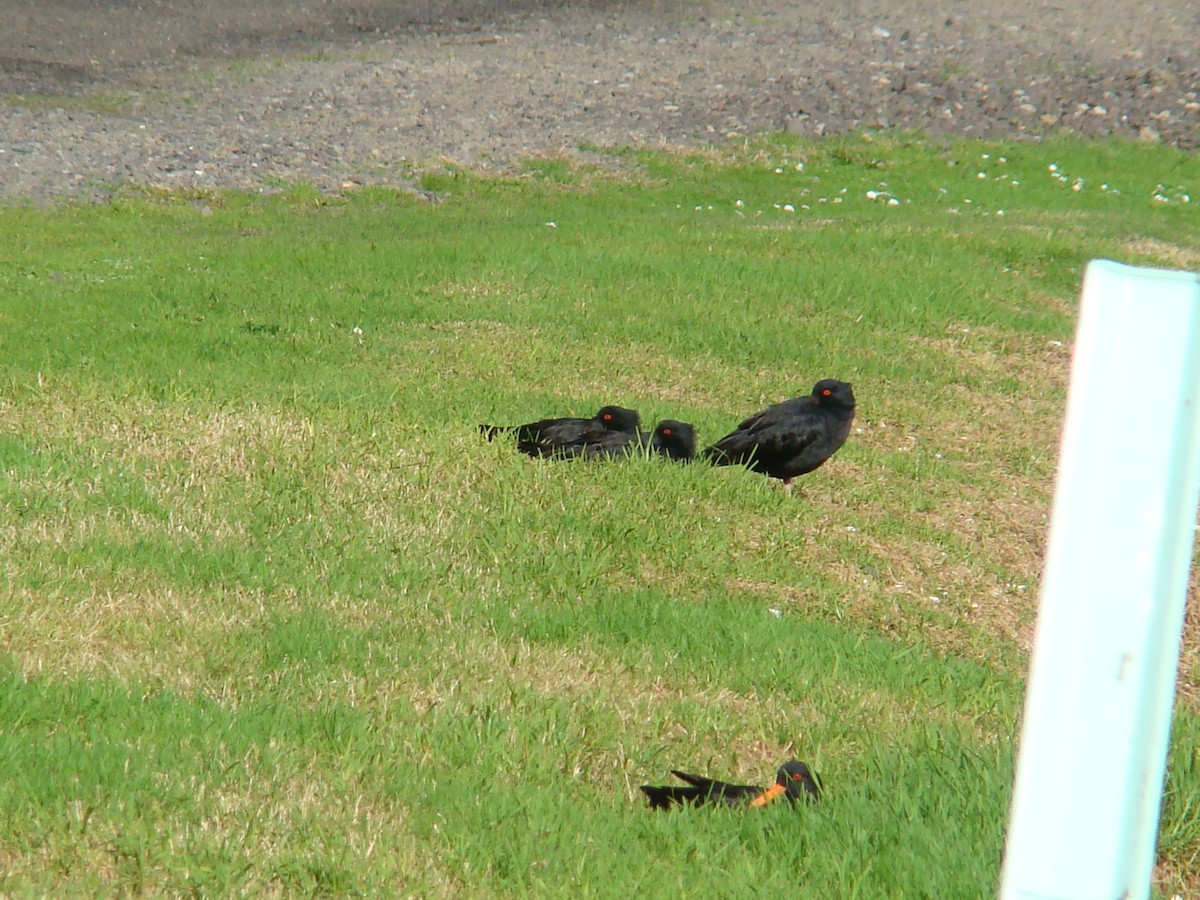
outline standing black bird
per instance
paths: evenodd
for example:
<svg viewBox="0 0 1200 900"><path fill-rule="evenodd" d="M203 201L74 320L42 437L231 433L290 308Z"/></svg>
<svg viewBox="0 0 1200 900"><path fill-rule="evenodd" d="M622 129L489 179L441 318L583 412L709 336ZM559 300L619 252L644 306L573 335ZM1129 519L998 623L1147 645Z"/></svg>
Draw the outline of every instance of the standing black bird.
<svg viewBox="0 0 1200 900"><path fill-rule="evenodd" d="M590 419L565 417L547 419L516 426L497 426L483 424L479 426L481 432L490 441L502 433L513 433L518 442L541 446L551 451L560 446L588 439L595 439L609 432L625 433L636 435L641 422L637 411L616 406L604 406Z"/></svg>
<svg viewBox="0 0 1200 900"><path fill-rule="evenodd" d="M674 420L661 420L652 432L642 432L634 433L611 431L596 435L588 435L579 440L550 447L543 443L524 441L518 441L518 450L533 456L563 458L585 457L590 459L623 457L646 449L675 461L691 461L696 455L695 430L690 424Z"/></svg>
<svg viewBox="0 0 1200 900"><path fill-rule="evenodd" d="M855 414L855 400L850 383L827 379L817 382L809 396L795 398L773 405L741 422L737 429L704 451L703 456L717 465L748 465L752 470L781 480L790 492L791 479L817 469L845 443Z"/></svg>
<svg viewBox="0 0 1200 900"><path fill-rule="evenodd" d="M778 769L775 784L765 789L755 785L736 785L672 770L672 774L686 782L688 786L641 786L653 809L668 809L674 804L743 806L758 807L766 806L782 796L792 803L800 799L818 800L822 790L820 781L805 763L791 759Z"/></svg>

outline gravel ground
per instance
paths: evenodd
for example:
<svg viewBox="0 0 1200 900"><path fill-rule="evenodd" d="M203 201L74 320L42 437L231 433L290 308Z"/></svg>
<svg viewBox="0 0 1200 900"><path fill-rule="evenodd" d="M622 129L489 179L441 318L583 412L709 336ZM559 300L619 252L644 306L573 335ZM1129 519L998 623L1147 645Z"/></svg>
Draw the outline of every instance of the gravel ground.
<svg viewBox="0 0 1200 900"><path fill-rule="evenodd" d="M578 151L581 145L706 143L775 128L813 136L867 127L917 128L932 134L1030 136L1060 130L1200 146L1200 4L1192 0L1073 0L1060 6L1005 0L985 4L926 0L752 0L748 2L589 2L450 0L278 0L269 4L226 0L8 0L0 12L0 200L44 202L63 197L102 198L128 182L153 186L268 188L296 178L336 191L350 183L405 184L415 165L442 158L472 165L504 165L529 154Z"/></svg>

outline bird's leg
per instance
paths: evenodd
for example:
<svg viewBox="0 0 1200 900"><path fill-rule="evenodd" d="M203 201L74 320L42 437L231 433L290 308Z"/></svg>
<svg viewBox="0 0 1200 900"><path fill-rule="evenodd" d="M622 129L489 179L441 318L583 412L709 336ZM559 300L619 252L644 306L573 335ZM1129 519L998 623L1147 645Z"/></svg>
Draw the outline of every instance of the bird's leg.
<svg viewBox="0 0 1200 900"><path fill-rule="evenodd" d="M782 480L785 493L787 496L791 496L792 492L792 478L786 478Z"/></svg>

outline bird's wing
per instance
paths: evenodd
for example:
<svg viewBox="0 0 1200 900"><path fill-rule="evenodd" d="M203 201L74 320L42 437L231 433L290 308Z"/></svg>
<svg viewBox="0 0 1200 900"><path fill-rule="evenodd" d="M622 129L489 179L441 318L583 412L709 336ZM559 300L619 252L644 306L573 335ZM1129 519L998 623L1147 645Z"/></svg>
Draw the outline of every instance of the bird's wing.
<svg viewBox="0 0 1200 900"><path fill-rule="evenodd" d="M606 458L620 456L626 453L638 440L637 436L622 432L611 432L602 430L585 432L568 440L556 441L545 439L518 442L517 449L522 452L535 457L574 458L578 457L595 458Z"/></svg>
<svg viewBox="0 0 1200 900"><path fill-rule="evenodd" d="M772 421L760 423L753 433L753 442L758 448L759 455L765 458L783 458L798 455L822 436L823 432L820 420L810 416L798 416L792 418L780 417Z"/></svg>
<svg viewBox="0 0 1200 900"><path fill-rule="evenodd" d="M753 453L757 445L754 437L755 431L765 413L759 413L746 419L733 431L715 443L704 451L704 456L723 464L731 463L735 464L747 461Z"/></svg>
<svg viewBox="0 0 1200 900"><path fill-rule="evenodd" d="M626 432L614 432L610 431L595 437L588 438L580 442L581 453L589 458L611 458L625 455L631 452L634 447L640 445L641 439L639 435Z"/></svg>
<svg viewBox="0 0 1200 900"><path fill-rule="evenodd" d="M743 798L756 796L763 791L756 785L738 785L672 770L672 774L684 781L697 790L703 795L714 800L736 801Z"/></svg>
<svg viewBox="0 0 1200 900"><path fill-rule="evenodd" d="M518 440L539 442L549 444L563 444L578 439L592 423L588 420L575 418L559 418L544 420L519 427L517 431Z"/></svg>
<svg viewBox="0 0 1200 900"><path fill-rule="evenodd" d="M710 791L713 786L721 783L708 778L687 773L675 770L671 770L671 774L690 785Z"/></svg>
<svg viewBox="0 0 1200 900"><path fill-rule="evenodd" d="M811 415L805 415L806 409L793 401L788 401L768 408L746 419L731 433L708 449L705 454L724 463L745 463L753 459L770 459L793 456L818 439L821 433L820 427Z"/></svg>

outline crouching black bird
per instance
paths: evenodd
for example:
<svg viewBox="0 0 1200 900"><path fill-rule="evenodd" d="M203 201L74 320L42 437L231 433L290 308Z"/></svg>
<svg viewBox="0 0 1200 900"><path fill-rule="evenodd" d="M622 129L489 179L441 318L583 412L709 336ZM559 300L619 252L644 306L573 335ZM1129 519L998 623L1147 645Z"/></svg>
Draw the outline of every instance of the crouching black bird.
<svg viewBox="0 0 1200 900"><path fill-rule="evenodd" d="M782 797L793 804L799 799L818 800L822 789L818 778L805 763L791 759L777 770L775 785L765 788L754 785L737 785L672 770L672 774L686 782L688 786L641 786L653 809L668 809L674 804L680 805L689 804L697 806L708 804L757 807L766 806Z"/></svg>
<svg viewBox="0 0 1200 900"><path fill-rule="evenodd" d="M792 478L813 471L824 463L845 443L855 414L855 399L850 384L827 378L817 382L810 395L777 403L741 422L737 429L704 451L703 456L716 465L746 465L754 471L781 480L790 492Z"/></svg>
<svg viewBox="0 0 1200 900"><path fill-rule="evenodd" d="M515 426L479 425L480 431L491 442L497 435L511 433L519 443L542 446L549 451L561 446L589 439L595 439L610 432L636 435L640 426L640 417L636 411L616 406L604 406L590 419L565 417L561 418L552 418Z"/></svg>
<svg viewBox="0 0 1200 900"><path fill-rule="evenodd" d="M675 461L691 461L696 455L695 430L690 424L674 420L661 420L652 432L640 432L634 433L610 431L597 435L588 435L576 441L550 446L541 442L519 441L517 446L520 451L537 457L608 459L621 457L647 451L658 454Z"/></svg>

